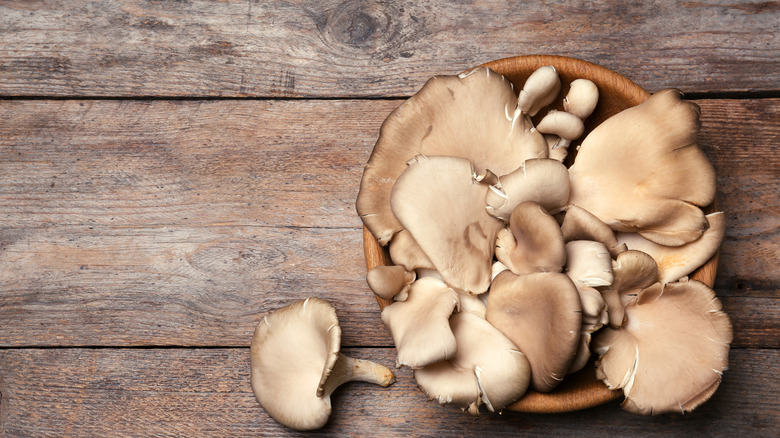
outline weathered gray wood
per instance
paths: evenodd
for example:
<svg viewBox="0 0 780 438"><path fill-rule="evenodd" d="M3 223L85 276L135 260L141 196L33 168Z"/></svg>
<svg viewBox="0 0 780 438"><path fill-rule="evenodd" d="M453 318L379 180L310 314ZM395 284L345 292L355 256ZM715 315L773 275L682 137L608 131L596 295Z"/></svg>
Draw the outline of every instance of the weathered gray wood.
<svg viewBox="0 0 780 438"><path fill-rule="evenodd" d="M0 5L0 95L87 96L318 96L322 97L409 95L433 74L454 73L494 59L523 54L551 54L581 58L618 71L650 90L673 86L692 92L777 90L780 79L780 40L777 32L780 10L776 2L732 1L702 2L674 1L628 2L619 1L584 3L572 0L462 3L439 0L390 2L345 0L276 2L244 1L127 1L121 2L1 0Z"/></svg>
<svg viewBox="0 0 780 438"><path fill-rule="evenodd" d="M137 345L245 346L261 314L294 300L316 295L336 304L344 329L344 345L390 346L391 340L379 322L377 305L365 284L360 225L353 206L362 170L383 119L398 101L0 101L0 285L0 346ZM704 100L701 143L718 170L719 206L730 214L716 288L734 322L736 347L779 347L780 292L779 247L780 192L777 188L779 100Z"/></svg>
<svg viewBox="0 0 780 438"><path fill-rule="evenodd" d="M9 437L26 436L264 436L297 435L274 422L254 399L249 383L248 349L23 349L0 351L0 435ZM437 436L457 434L501 436L646 436L773 436L780 427L780 411L777 400L780 353L776 350L736 350L731 353L730 367L713 398L690 414L641 417L622 411L617 402L584 411L552 415L533 415L504 412L502 416L485 412L479 417L472 417L456 408L439 406L425 397L415 386L410 369L397 370L398 382L386 389L360 383L348 384L337 391L332 399L333 411L329 424L318 434L330 436ZM392 349L350 349L347 354L391 365L395 357Z"/></svg>

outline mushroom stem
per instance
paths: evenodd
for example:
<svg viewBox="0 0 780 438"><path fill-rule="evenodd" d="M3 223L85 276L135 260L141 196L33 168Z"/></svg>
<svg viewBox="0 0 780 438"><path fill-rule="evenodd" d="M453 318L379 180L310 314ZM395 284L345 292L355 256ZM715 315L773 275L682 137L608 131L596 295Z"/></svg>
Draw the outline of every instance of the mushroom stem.
<svg viewBox="0 0 780 438"><path fill-rule="evenodd" d="M339 356L330 375L323 386L322 391L318 396L330 396L336 388L345 383L351 381L361 381L376 384L385 387L395 382L395 377L392 371L388 368L382 365L366 360L353 358L340 353Z"/></svg>

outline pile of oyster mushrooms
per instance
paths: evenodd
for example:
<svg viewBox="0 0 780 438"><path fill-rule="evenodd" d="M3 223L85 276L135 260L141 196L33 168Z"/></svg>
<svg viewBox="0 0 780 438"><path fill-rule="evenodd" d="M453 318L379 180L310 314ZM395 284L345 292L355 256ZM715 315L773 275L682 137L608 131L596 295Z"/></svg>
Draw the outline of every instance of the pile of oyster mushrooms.
<svg viewBox="0 0 780 438"><path fill-rule="evenodd" d="M368 285L379 297L395 301L380 314L397 347L397 365L412 367L417 384L432 399L478 413L482 404L490 411L500 411L528 391L550 392L569 374L583 368L596 353L596 375L610 388L624 390L624 409L643 414L690 411L713 395L725 370L733 329L712 289L686 277L715 254L724 233L723 212L705 215L700 207L713 203L716 175L697 143L700 109L675 90L660 90L643 103L614 115L592 130L581 142L570 168L563 163L570 144L584 133L583 122L598 104L598 89L593 82L581 78L571 83L561 110L548 112L562 88L554 68L545 66L534 72L517 94L507 78L481 67L459 75L435 77L387 118L362 177L357 209L364 223L381 245L387 245L394 265L377 267L368 272Z"/></svg>

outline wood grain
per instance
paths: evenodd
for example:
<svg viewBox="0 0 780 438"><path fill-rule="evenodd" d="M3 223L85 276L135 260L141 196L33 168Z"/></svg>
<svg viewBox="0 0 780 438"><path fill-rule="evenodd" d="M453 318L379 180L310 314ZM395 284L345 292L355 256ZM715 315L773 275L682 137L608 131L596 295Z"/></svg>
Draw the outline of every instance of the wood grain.
<svg viewBox="0 0 780 438"><path fill-rule="evenodd" d="M314 294L335 303L344 329L344 344L350 346L390 346L391 340L379 321L377 304L365 284L361 226L353 208L359 180L383 118L400 102L391 100L363 101L0 101L0 261L0 285L0 346L169 345L196 346L247 346L255 323L265 311ZM780 99L702 100L703 118L702 145L718 171L719 205L729 216L715 288L735 324L735 347L780 347L780 271L770 268L780 266L778 163Z"/></svg>
<svg viewBox="0 0 780 438"><path fill-rule="evenodd" d="M0 94L18 96L201 96L314 97L409 96L434 74L454 73L491 60L515 55L542 54L578 57L620 72L650 91L673 86L694 92L777 91L780 80L780 37L776 31L780 13L777 1L755 3L749 0L616 2L581 2L573 0L462 3L437 0L388 2L347 0L271 2L235 0L215 2L200 0L186 2L129 0L119 2L2 0L0 4Z"/></svg>
<svg viewBox="0 0 780 438"><path fill-rule="evenodd" d="M28 349L0 351L0 436L190 436L300 436L272 421L255 400L249 384L249 349L131 349ZM777 350L736 350L731 353L730 366L717 393L706 403L690 414L643 417L623 412L616 401L584 411L550 415L507 413L497 415L483 411L480 417L472 417L456 408L439 406L426 398L416 387L409 369L397 370L397 383L385 389L360 383L347 384L335 393L332 401L333 413L328 424L316 434L327 436L441 436L445 435L548 436L552 433L577 437L608 436L773 436L780 425L780 411L777 401L780 354ZM348 349L347 354L390 365L395 361L393 349Z"/></svg>

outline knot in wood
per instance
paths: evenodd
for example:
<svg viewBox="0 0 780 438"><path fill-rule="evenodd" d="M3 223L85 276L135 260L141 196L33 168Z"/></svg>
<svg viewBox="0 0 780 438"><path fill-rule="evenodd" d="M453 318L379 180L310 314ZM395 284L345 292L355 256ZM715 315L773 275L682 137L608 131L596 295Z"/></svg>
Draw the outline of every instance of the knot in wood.
<svg viewBox="0 0 780 438"><path fill-rule="evenodd" d="M333 10L327 18L323 32L327 40L336 45L346 47L362 49L367 48L376 49L384 45L396 34L391 28L394 24L392 18L394 12L387 9L393 6L372 2L346 1Z"/></svg>

